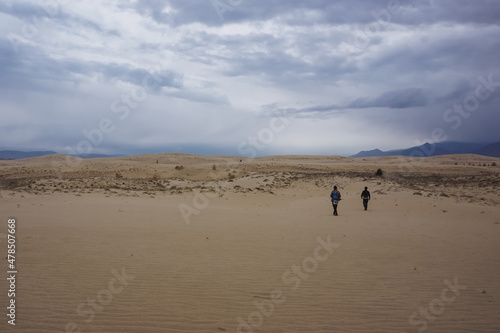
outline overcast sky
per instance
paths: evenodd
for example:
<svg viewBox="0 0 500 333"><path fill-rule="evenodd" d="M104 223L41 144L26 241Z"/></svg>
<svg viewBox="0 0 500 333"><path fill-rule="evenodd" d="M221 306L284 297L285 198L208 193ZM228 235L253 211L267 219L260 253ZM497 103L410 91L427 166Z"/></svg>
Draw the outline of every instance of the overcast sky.
<svg viewBox="0 0 500 333"><path fill-rule="evenodd" d="M381 1L351 0L256 0L40 1L2 0L0 6L0 149L53 150L64 153L118 153L129 154L171 152L252 156L278 154L354 154L360 150L405 148L433 140L500 142L500 1L402 0Z"/></svg>

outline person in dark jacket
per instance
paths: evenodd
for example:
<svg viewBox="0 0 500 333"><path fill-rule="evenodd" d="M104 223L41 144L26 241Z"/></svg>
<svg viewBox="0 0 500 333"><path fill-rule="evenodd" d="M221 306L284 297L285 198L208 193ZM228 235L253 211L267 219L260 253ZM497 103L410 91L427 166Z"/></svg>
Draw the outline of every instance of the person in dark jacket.
<svg viewBox="0 0 500 333"><path fill-rule="evenodd" d="M330 195L334 211L333 214L335 216L339 215L338 214L337 210L338 204L338 203L341 199L341 195L337 188L337 186L334 186L334 188Z"/></svg>
<svg viewBox="0 0 500 333"><path fill-rule="evenodd" d="M369 199L370 201L370 192L369 192L367 187L365 187L364 191L361 193L361 197L363 201L363 205L365 210L367 210L368 204Z"/></svg>

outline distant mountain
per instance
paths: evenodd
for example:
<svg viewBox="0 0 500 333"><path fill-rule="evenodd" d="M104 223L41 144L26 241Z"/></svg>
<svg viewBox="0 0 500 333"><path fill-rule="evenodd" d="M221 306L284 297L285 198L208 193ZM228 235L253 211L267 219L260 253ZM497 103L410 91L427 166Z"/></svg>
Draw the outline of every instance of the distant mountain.
<svg viewBox="0 0 500 333"><path fill-rule="evenodd" d="M476 154L494 157L500 157L500 142L496 142L498 143L493 143L485 146L477 150L476 149Z"/></svg>
<svg viewBox="0 0 500 333"><path fill-rule="evenodd" d="M57 154L57 152L51 151L33 151L27 152L11 150L4 150L0 151L0 159L19 159L35 157L48 155Z"/></svg>
<svg viewBox="0 0 500 333"><path fill-rule="evenodd" d="M35 157L57 154L59 153L52 151L33 151L27 152L11 150L2 150L0 153L0 159L21 159ZM86 159L95 158L123 157L128 155L118 154L84 154L80 155L71 155L73 156Z"/></svg>
<svg viewBox="0 0 500 333"><path fill-rule="evenodd" d="M453 154L464 154L473 153L477 151L479 149L489 144L490 143L474 143L456 142L452 142L448 141L446 142L442 142L438 144L441 147L449 151Z"/></svg>
<svg viewBox="0 0 500 333"><path fill-rule="evenodd" d="M367 151L362 151L350 157L359 157L392 156L434 156L452 154L476 154L496 157L500 157L500 142L492 144L478 143L469 143L448 141L448 142L433 143L435 144L426 143L422 145L409 148L386 151L382 151L378 149Z"/></svg>
<svg viewBox="0 0 500 333"><path fill-rule="evenodd" d="M389 151L387 156L417 156L415 157L424 156L433 156L451 154L457 153L452 149L448 149L437 143L434 144L426 143L422 145L404 149Z"/></svg>
<svg viewBox="0 0 500 333"><path fill-rule="evenodd" d="M387 156L386 153L378 149L373 149L375 150L366 151L362 151L354 155L351 156L349 156L354 158L359 157L370 157L383 156Z"/></svg>

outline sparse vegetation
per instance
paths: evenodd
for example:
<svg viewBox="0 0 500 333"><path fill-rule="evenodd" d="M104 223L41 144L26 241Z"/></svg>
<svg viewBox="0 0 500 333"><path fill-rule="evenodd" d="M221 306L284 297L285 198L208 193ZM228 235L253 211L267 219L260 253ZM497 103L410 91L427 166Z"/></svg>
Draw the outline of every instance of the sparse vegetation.
<svg viewBox="0 0 500 333"><path fill-rule="evenodd" d="M382 176L383 175L383 171L380 167L379 170L378 168L375 174L377 176Z"/></svg>
<svg viewBox="0 0 500 333"><path fill-rule="evenodd" d="M229 173L228 178L229 179L231 180L236 178L236 175L235 175L231 173Z"/></svg>
<svg viewBox="0 0 500 333"><path fill-rule="evenodd" d="M212 170L216 170L217 169L215 164L213 164L212 169Z"/></svg>
<svg viewBox="0 0 500 333"><path fill-rule="evenodd" d="M151 179L154 180L159 180L161 178L159 174L156 172L152 175Z"/></svg>
<svg viewBox="0 0 500 333"><path fill-rule="evenodd" d="M496 167L498 165L494 162L490 165Z"/></svg>
<svg viewBox="0 0 500 333"><path fill-rule="evenodd" d="M184 166L182 165L178 166L177 167L176 165L175 170L183 170L184 168Z"/></svg>
<svg viewBox="0 0 500 333"><path fill-rule="evenodd" d="M116 178L119 179L123 178L123 174L122 176L121 172L116 172L115 175Z"/></svg>

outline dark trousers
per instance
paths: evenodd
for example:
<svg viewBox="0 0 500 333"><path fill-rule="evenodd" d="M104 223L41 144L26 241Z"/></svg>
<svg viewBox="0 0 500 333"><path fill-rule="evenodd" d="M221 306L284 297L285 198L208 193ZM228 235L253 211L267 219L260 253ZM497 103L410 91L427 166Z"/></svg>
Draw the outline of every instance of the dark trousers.
<svg viewBox="0 0 500 333"><path fill-rule="evenodd" d="M334 210L333 215L337 216L338 214L337 210L338 202L339 201L332 201L332 205Z"/></svg>
<svg viewBox="0 0 500 333"><path fill-rule="evenodd" d="M370 200L366 199L363 199L363 205L365 210L367 210L368 205L368 201Z"/></svg>

